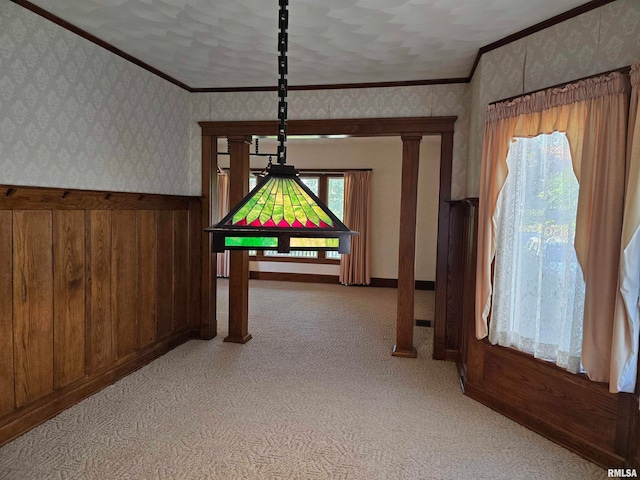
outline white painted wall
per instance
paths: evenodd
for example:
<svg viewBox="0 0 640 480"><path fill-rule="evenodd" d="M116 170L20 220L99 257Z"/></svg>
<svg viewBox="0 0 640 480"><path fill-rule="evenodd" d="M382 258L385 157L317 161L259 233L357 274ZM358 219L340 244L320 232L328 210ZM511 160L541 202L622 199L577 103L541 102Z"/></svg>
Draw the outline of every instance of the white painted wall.
<svg viewBox="0 0 640 480"><path fill-rule="evenodd" d="M399 231L402 143L400 137L369 137L359 138L304 140L289 140L288 145L288 163L300 168L338 168L343 169L372 168L372 277L396 279L398 275ZM418 197L416 271L416 280L435 281L439 180L440 136L423 137L420 150L420 159ZM253 267L262 271L331 274L338 275L338 266L282 263L274 262ZM275 143L262 140L259 149L264 152L276 152ZM251 168L263 168L266 164L266 157L252 157ZM228 168L228 156L220 156L220 165ZM219 151L226 151L226 142L219 141Z"/></svg>

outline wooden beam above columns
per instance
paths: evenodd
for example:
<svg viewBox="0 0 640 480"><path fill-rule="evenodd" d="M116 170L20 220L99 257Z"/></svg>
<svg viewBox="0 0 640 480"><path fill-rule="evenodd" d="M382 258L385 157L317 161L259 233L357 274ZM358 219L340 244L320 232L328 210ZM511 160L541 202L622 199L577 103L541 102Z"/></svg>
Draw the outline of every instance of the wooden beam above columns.
<svg viewBox="0 0 640 480"><path fill-rule="evenodd" d="M448 206L446 200L450 200L451 170L454 124L457 117L405 117L403 118L342 119L306 120L292 120L288 122L288 134L293 135L308 135L347 134L355 136L402 136L407 138L428 135L443 135L442 149L440 163L440 188L447 186L441 197L445 202L440 201L439 215L448 216ZM229 121L227 122L198 122L202 128L203 150L210 138L215 145L215 137L247 136L254 135L276 135L278 121ZM436 285L436 313L434 331L440 333L442 326L438 324L446 317L446 304L442 306L442 299L447 297L438 291L447 285L440 282L442 275L438 273ZM448 229L442 229L438 236L438 256L446 260L449 256L448 251ZM398 354L404 353L401 342L395 346ZM409 342L409 353L413 353L412 342ZM442 272L439 267L437 272Z"/></svg>
<svg viewBox="0 0 640 480"><path fill-rule="evenodd" d="M320 135L343 134L354 136L367 136L390 135L395 136L401 134L419 133L425 135L438 135L444 132L453 132L456 117L406 117L402 118L335 119L307 120L288 120L287 125L288 135ZM203 136L217 136L240 135L249 132L253 135L277 135L278 120L266 120L264 121L237 121L199 122Z"/></svg>

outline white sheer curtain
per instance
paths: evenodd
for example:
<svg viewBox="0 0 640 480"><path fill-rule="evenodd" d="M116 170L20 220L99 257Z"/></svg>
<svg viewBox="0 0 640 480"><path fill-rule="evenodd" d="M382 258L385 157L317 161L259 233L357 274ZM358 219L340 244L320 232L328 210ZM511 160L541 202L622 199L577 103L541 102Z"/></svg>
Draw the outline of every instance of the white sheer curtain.
<svg viewBox="0 0 640 480"><path fill-rule="evenodd" d="M478 258L476 280L476 335L479 339L488 336L488 324L498 320L493 304L494 272L497 244L496 230L501 207L498 202L507 179L512 175L507 160L509 150L516 138L533 138L543 134L564 133L570 146L573 171L580 185L575 226L575 250L585 281L584 310L582 332L582 367L592 381L609 382L613 350L613 322L620 265L620 249L624 204L626 143L630 86L628 77L618 72L587 79L558 88L538 92L487 107L478 218ZM560 243L568 243L568 233L562 233ZM503 219L503 228L513 228L507 219ZM575 370L577 366L568 363L567 368ZM559 347L558 360L562 361L562 352ZM523 229L518 235L531 233ZM546 295L540 302L547 304Z"/></svg>
<svg viewBox="0 0 640 480"><path fill-rule="evenodd" d="M627 177L621 249L619 289L617 293L613 335L610 388L612 392L634 392L636 384L638 360L640 320L640 149L640 62L631 67L631 81L632 89L627 142Z"/></svg>
<svg viewBox="0 0 640 480"><path fill-rule="evenodd" d="M575 374L580 370L585 290L585 284L574 246L579 185L572 168L570 147L565 134L557 132L530 138L518 138L512 143L507 157L508 175L498 199L496 222L496 255L493 309L489 329L489 338L492 343L515 348L543 359L551 361Z"/></svg>

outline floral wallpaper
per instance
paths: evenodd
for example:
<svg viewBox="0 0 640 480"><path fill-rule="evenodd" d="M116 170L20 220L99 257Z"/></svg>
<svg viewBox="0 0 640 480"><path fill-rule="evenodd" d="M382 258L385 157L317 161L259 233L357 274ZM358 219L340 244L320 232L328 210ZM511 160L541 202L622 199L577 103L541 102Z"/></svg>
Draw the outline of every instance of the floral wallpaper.
<svg viewBox="0 0 640 480"><path fill-rule="evenodd" d="M454 137L452 196L457 199L465 197L469 122L469 84L452 84L446 85L308 91L292 91L289 95L289 119L372 118L418 116L457 116ZM200 195L201 155L201 132L197 122L201 121L248 120L265 120L274 119L276 115L277 99L275 92L240 92L236 93L208 93L192 94L190 105L192 118L191 123L190 173L191 194Z"/></svg>
<svg viewBox="0 0 640 480"><path fill-rule="evenodd" d="M189 93L18 5L5 0L0 3L0 183L9 184L168 194L190 194L189 171L187 163L189 143Z"/></svg>
<svg viewBox="0 0 640 480"><path fill-rule="evenodd" d="M501 99L517 95L522 93L523 70L525 62L526 50L526 39L521 39L485 54L481 58L473 78L471 88L473 95L471 100L472 112L477 112L477 116L473 113L473 128L470 132L470 142L467 185L467 194L471 197L477 196L480 173L481 153L484 130L484 111L489 103L497 99Z"/></svg>
<svg viewBox="0 0 640 480"><path fill-rule="evenodd" d="M0 6L0 183L9 184L189 195L200 195L201 147L199 120L274 119L276 101L275 92L189 93L11 2L3 1ZM458 115L454 140L452 198L478 195L485 108L490 102L627 65L640 59L640 0L618 0L483 55L470 85L466 84L290 92L289 117L293 119Z"/></svg>
<svg viewBox="0 0 640 480"><path fill-rule="evenodd" d="M473 77L470 90L471 114L469 141L467 185L466 194L471 197L478 196L479 190L481 155L484 126L484 116L487 105L492 102L629 65L640 60L640 0L618 0L484 54Z"/></svg>
<svg viewBox="0 0 640 480"><path fill-rule="evenodd" d="M524 92L531 91L565 82L569 80L582 78L598 72L598 52L600 19L602 12L596 9L568 20L555 26L533 34L526 38L524 43L526 51L526 62L523 66L524 70Z"/></svg>

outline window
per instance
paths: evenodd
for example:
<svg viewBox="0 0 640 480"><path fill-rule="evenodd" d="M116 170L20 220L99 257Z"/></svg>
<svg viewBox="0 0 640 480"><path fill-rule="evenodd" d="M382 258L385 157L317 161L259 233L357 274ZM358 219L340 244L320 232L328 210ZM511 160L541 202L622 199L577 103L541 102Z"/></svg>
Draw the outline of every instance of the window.
<svg viewBox="0 0 640 480"><path fill-rule="evenodd" d="M618 71L490 105L486 113L479 201L475 318L477 338L483 338L491 333L493 340L553 361L571 371L584 371L591 380L605 382L615 377L609 389L616 392L619 385L627 391L634 391L627 379L632 378L635 385L637 358L637 336L619 307L621 267L621 251L625 196L629 168L626 157L629 95L628 78ZM579 194L576 208L576 188L572 172L578 172ZM538 259L528 266L523 258L526 252ZM632 309L637 306L636 288L632 287ZM521 312L527 313L529 325L517 318ZM501 306L494 305L496 296L501 296ZM581 268L573 258L572 243ZM526 233L535 233L539 235L524 239Z"/></svg>
<svg viewBox="0 0 640 480"><path fill-rule="evenodd" d="M300 177L303 183L308 186L310 190L320 198L341 221L343 220L344 198L344 177L342 173L320 173L312 172L306 173L302 170ZM265 260L267 259L262 257L276 257L282 259L313 259L322 262L329 260L333 263L341 258L339 252L296 251L289 253L281 253L271 250L258 250L249 252L250 255L255 256L259 259ZM256 176L252 174L249 181L249 186L250 190L256 186L257 182Z"/></svg>
<svg viewBox="0 0 640 480"><path fill-rule="evenodd" d="M344 176L327 177L328 185L328 191L326 203L329 208L336 216L341 221L343 221L344 207ZM326 252L326 258L340 259L340 253L331 251L332 252Z"/></svg>
<svg viewBox="0 0 640 480"><path fill-rule="evenodd" d="M530 138L517 138L511 145L507 156L508 175L499 197L496 212L496 249L494 279L494 300L489 329L489 337L492 343L512 347L543 359L552 361L574 373L580 371L585 285L574 246L579 185L573 170L569 145L565 134L557 132Z"/></svg>

